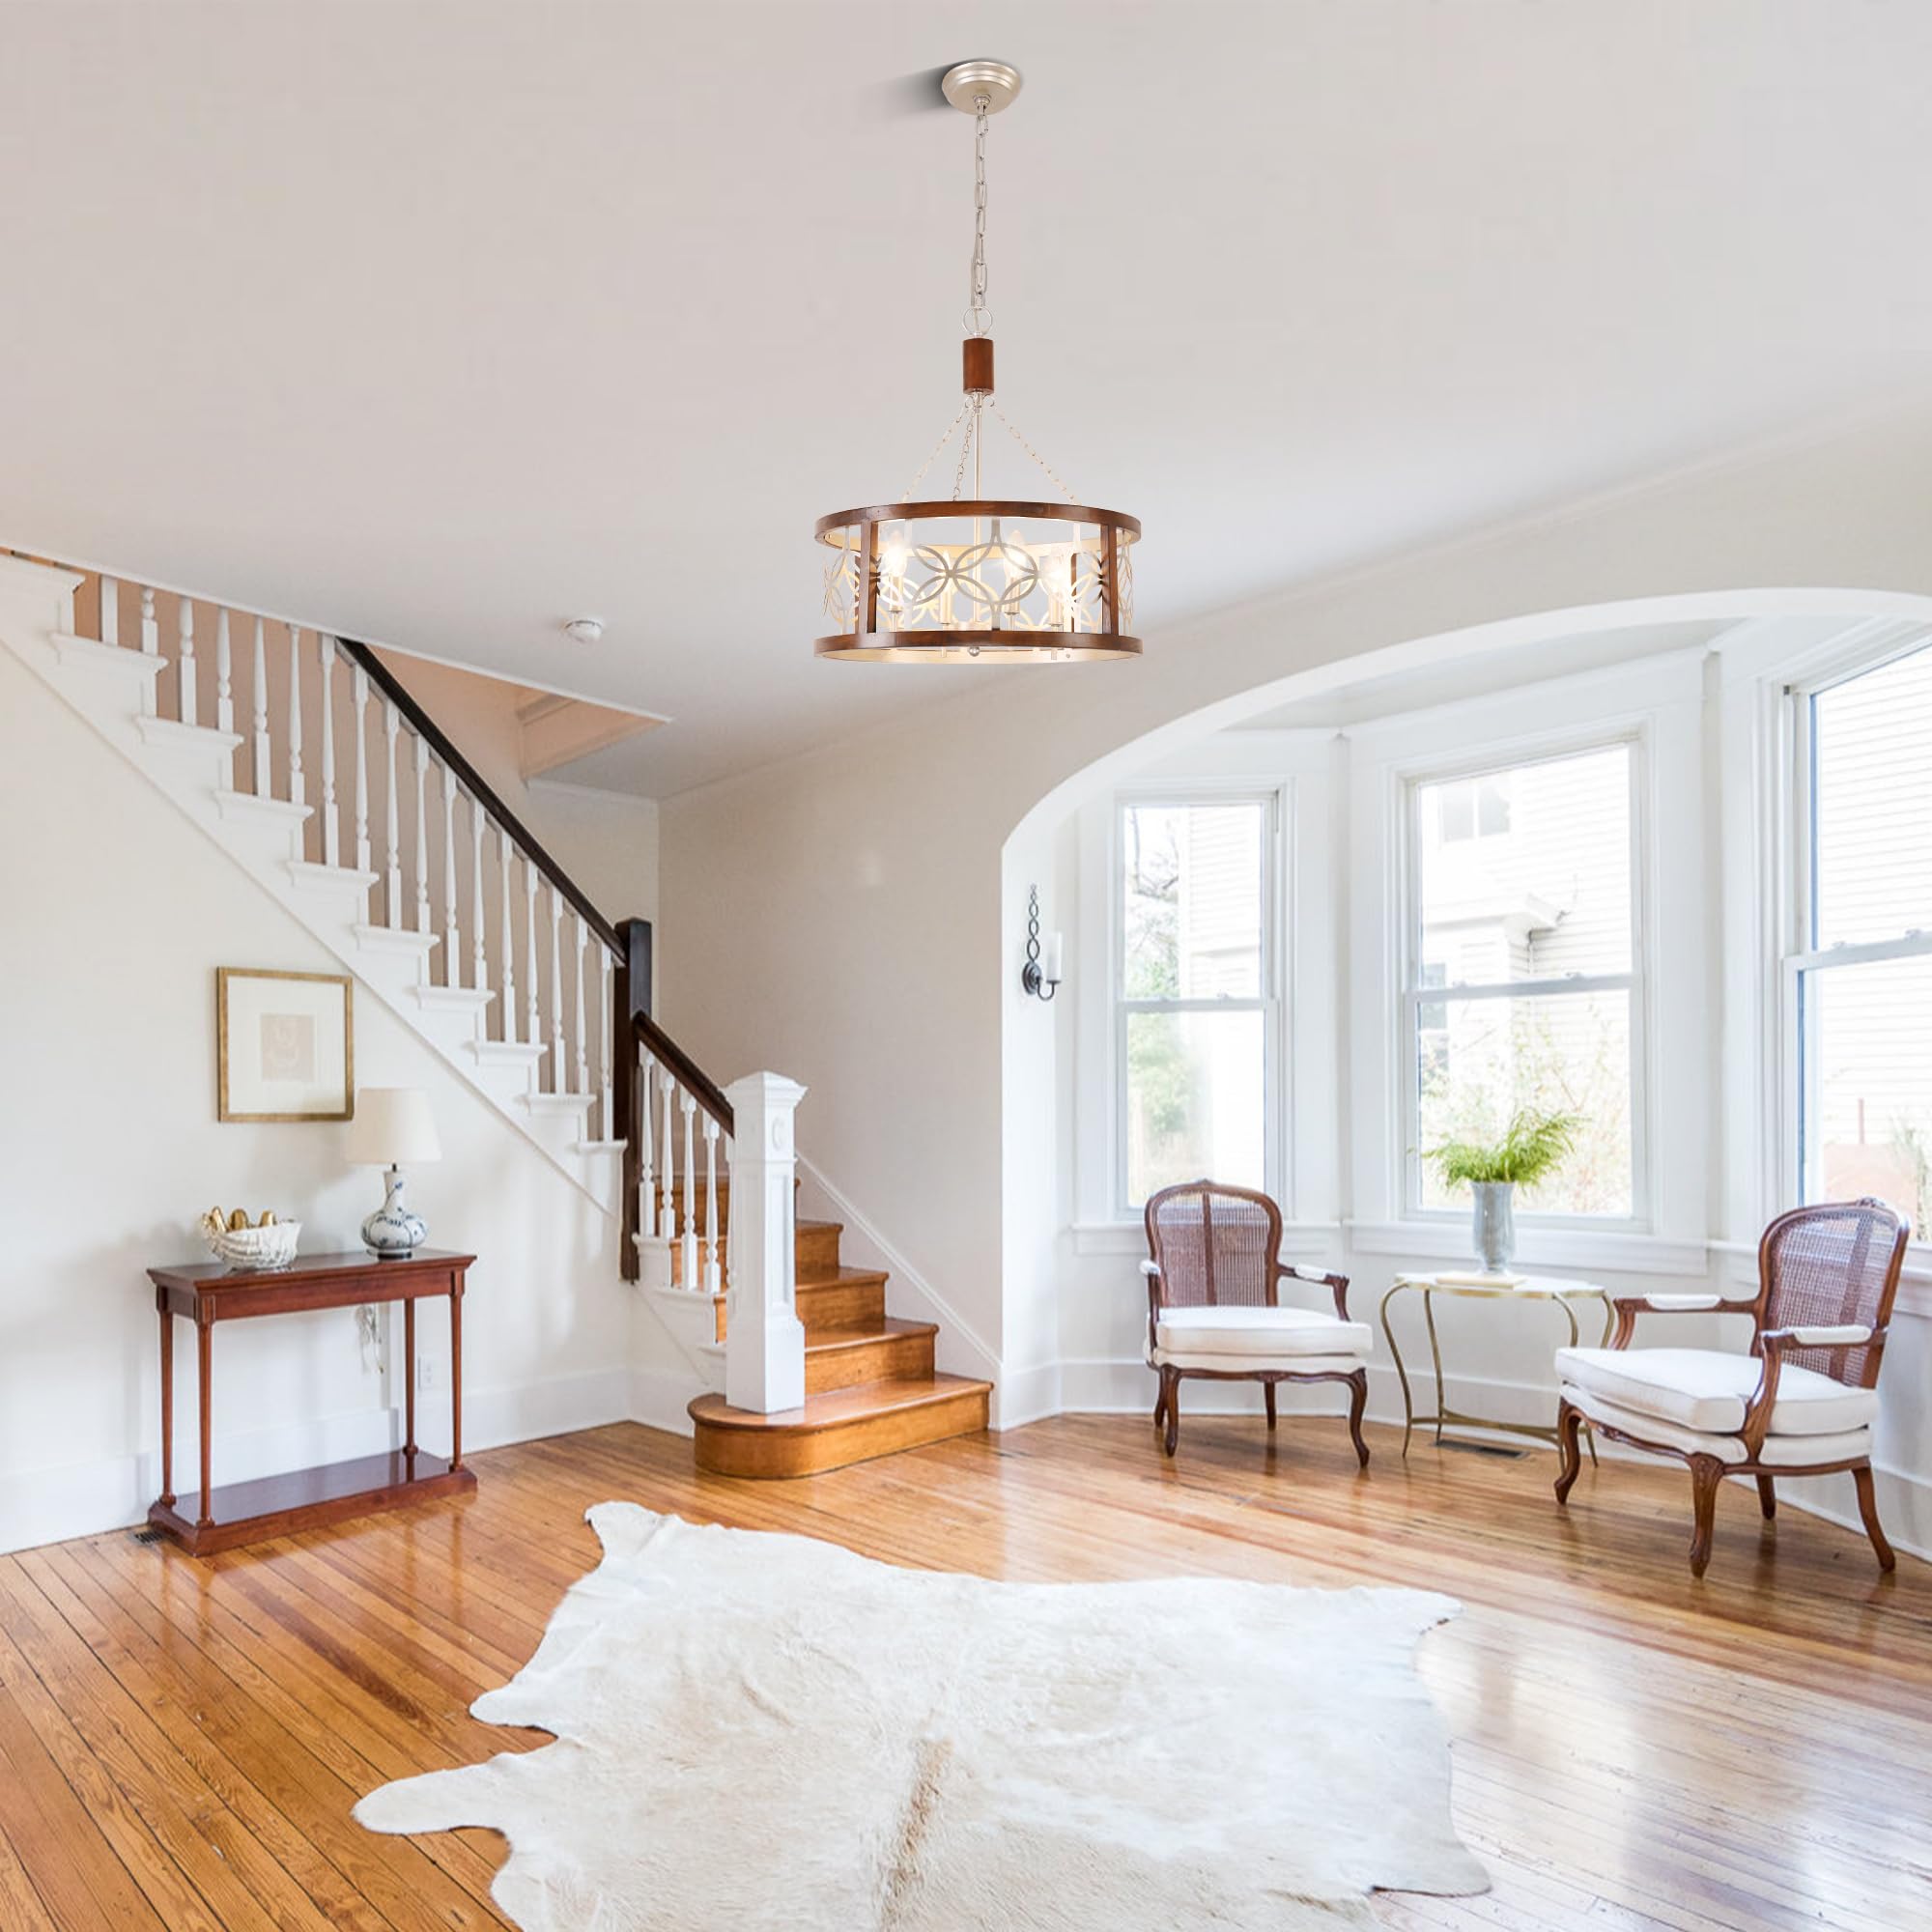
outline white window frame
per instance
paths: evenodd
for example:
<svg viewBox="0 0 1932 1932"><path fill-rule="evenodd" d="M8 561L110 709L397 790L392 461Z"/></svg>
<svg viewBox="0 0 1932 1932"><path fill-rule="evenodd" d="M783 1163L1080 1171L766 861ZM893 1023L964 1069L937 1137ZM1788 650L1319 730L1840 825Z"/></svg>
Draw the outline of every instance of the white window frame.
<svg viewBox="0 0 1932 1932"><path fill-rule="evenodd" d="M1634 1217L1521 1216L1518 1265L1559 1272L1696 1273L1706 1255L1716 1049L1711 1020L1721 986L1708 965L1708 875L1716 841L1706 793L1705 649L1695 646L1368 722L1350 729L1346 848L1349 971L1345 995L1349 1069L1347 1230L1357 1254L1464 1261L1470 1249L1466 1210L1410 1211L1407 1011L1406 781L1497 769L1632 736L1642 746L1632 832L1640 855L1633 879L1634 966L1643 991L1633 1012L1633 1051L1640 1051L1638 1115L1633 1119Z"/></svg>
<svg viewBox="0 0 1932 1932"><path fill-rule="evenodd" d="M1112 1073L1110 1208L1114 1219L1137 1221L1145 1206L1130 1201L1127 1167L1127 1037L1130 1013L1259 1010L1263 1017L1263 1105L1264 1188L1293 1216L1284 1148L1293 1131L1281 1074L1290 938L1286 908L1293 902L1292 820L1293 803L1290 787L1231 779L1136 786L1117 793L1109 806L1109 1023ZM1123 822L1126 811L1141 807L1222 806L1258 803L1263 809L1260 995L1206 999L1129 1000L1124 990L1125 919Z"/></svg>
<svg viewBox="0 0 1932 1932"><path fill-rule="evenodd" d="M1518 1209L1518 1220L1528 1225L1624 1233L1648 1232L1652 1223L1648 1052L1650 880L1645 856L1649 848L1649 745L1642 724L1630 724L1614 731L1564 733L1533 749L1465 754L1450 762L1405 769L1400 892L1401 987L1397 1063L1401 1091L1396 1112L1402 1137L1402 1219L1462 1223L1468 1211L1461 1208L1428 1208L1423 1204L1417 1013L1423 1002L1577 996L1599 991L1626 991L1629 997L1632 1210L1628 1215L1551 1214ZM1562 976L1542 980L1424 987L1420 984L1422 919L1420 800L1424 786L1464 779L1477 779L1612 749L1627 751L1630 793L1631 969L1621 974Z"/></svg>
<svg viewBox="0 0 1932 1932"><path fill-rule="evenodd" d="M1817 947L1814 940L1815 865L1812 781L1815 768L1813 700L1822 693L1932 645L1932 631L1921 625L1887 625L1816 658L1782 678L1777 736L1784 793L1776 918L1780 939L1774 998L1777 1016L1776 1074L1778 1087L1776 1167L1778 1202L1794 1207L1806 1201L1804 1108L1805 1027L1804 985L1806 974L1877 961L1932 956L1932 932L1907 930L1889 939ZM1915 1247L1923 1244L1927 1230L1914 1228Z"/></svg>

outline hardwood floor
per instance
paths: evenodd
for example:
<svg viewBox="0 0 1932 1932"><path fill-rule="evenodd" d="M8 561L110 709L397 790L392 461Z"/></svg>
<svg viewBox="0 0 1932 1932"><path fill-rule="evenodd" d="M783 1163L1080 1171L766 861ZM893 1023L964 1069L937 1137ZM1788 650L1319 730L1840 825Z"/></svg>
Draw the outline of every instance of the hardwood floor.
<svg viewBox="0 0 1932 1932"><path fill-rule="evenodd" d="M884 1559L1035 1580L1208 1574L1309 1584L1408 1582L1457 1594L1465 1614L1423 1641L1421 1669L1454 1731L1457 1822L1496 1881L1489 1896L1461 1900L1378 1895L1386 1926L1608 1931L1932 1927L1932 1570L1909 1557L1883 1582L1861 1538L1791 1510L1761 1533L1755 1494L1726 1488L1709 1577L1688 1576L1689 1491L1681 1471L1586 1466L1566 1518L1550 1502L1554 1460L1419 1448L1405 1467L1392 1431L1371 1430L1371 1471L1359 1478L1343 1430L1193 1416L1171 1464L1143 1420L1078 1416L943 1443L795 1483L741 1482L696 1473L690 1442L628 1425L480 1455L478 1494L197 1561L125 1532L0 1559L0 1924L10 1932L282 1927L410 1931L501 1924L486 1898L501 1841L474 1832L407 1841L364 1833L347 1815L355 1799L384 1779L547 1741L472 1721L466 1705L526 1660L563 1588L597 1560L583 1508L613 1495L697 1518L822 1535Z"/></svg>

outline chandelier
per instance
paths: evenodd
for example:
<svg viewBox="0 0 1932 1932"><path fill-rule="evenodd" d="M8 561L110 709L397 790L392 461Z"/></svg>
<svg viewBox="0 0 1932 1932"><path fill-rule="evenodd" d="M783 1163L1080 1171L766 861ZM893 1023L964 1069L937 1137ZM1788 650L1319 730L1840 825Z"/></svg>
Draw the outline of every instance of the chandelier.
<svg viewBox="0 0 1932 1932"><path fill-rule="evenodd" d="M832 554L825 572L825 609L837 629L816 640L816 653L825 658L913 663L1041 663L1129 658L1141 654L1141 640L1132 635L1132 548L1141 534L1136 518L1078 502L994 402L994 363L985 257L987 126L1020 92L1021 74L1004 62L971 61L951 69L940 83L947 101L975 119L975 215L961 408L898 501L838 511L818 520L814 535ZM986 498L981 495L985 428L990 414L1065 499ZM957 439L951 497L920 497L920 485Z"/></svg>

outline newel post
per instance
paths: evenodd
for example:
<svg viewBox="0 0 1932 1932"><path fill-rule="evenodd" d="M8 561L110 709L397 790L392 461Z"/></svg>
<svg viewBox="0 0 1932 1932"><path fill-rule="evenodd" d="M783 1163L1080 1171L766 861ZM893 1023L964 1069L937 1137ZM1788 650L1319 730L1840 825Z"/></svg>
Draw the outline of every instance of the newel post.
<svg viewBox="0 0 1932 1932"><path fill-rule="evenodd" d="M802 1407L805 1401L804 1330L794 1308L794 1113L806 1088L781 1075L762 1071L740 1079L725 1090L733 1110L725 1381L725 1400L734 1407L766 1413Z"/></svg>

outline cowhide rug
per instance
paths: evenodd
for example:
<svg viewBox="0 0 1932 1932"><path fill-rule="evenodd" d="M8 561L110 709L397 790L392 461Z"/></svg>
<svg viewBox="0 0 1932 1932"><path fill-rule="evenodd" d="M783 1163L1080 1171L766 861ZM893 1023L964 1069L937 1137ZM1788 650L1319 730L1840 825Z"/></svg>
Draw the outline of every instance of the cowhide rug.
<svg viewBox="0 0 1932 1932"><path fill-rule="evenodd" d="M1449 1598L1399 1589L1314 1590L1215 1579L1037 1586L898 1569L808 1538L701 1526L613 1501L589 1511L605 1558L565 1596L529 1665L472 1706L478 1719L554 1732L554 1746L402 1780L368 1795L355 1813L371 1830L410 1833L486 1826L510 1840L493 1896L528 1932L1116 1932L1324 1931L1374 1924L1364 1896L1375 1887L1462 1894L1488 1883L1451 1826L1447 1737L1411 1664L1418 1637L1458 1609Z"/></svg>

